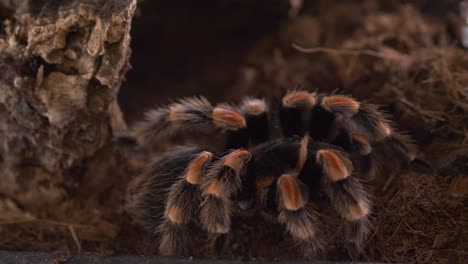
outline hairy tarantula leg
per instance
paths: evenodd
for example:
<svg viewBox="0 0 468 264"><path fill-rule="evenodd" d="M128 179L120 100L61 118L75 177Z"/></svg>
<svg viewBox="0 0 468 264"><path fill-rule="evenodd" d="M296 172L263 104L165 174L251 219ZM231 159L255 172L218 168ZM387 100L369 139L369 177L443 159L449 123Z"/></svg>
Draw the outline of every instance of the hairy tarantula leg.
<svg viewBox="0 0 468 264"><path fill-rule="evenodd" d="M238 149L229 153L216 162L208 171L204 180L201 186L202 192L204 199L201 205L200 216L200 220L203 228L211 233L224 234L230 230L232 207L231 197L241 190L242 182L242 174L244 173L245 167L251 156L249 152L242 149Z"/></svg>
<svg viewBox="0 0 468 264"><path fill-rule="evenodd" d="M344 154L337 151L323 149L316 152L316 161L322 168L323 173L328 186L326 187L327 193L335 210L354 227L348 234L348 238L355 243L358 249L368 231L368 219L370 212L371 205L366 191L359 179L351 176L352 170L352 163Z"/></svg>
<svg viewBox="0 0 468 264"><path fill-rule="evenodd" d="M375 154L373 153L373 149L369 141L364 137L360 135L354 134L351 137L352 140L350 148L351 152L357 152L354 154L359 156L355 160L355 165L357 165L359 173L363 178L367 180L371 180L374 178L376 171L376 167Z"/></svg>
<svg viewBox="0 0 468 264"><path fill-rule="evenodd" d="M304 91L290 91L283 97L282 102L280 109L279 114L280 121L284 136L300 135L301 136L305 134L306 130L305 124L307 119L307 112L315 106L317 102L317 96L315 93L311 93Z"/></svg>
<svg viewBox="0 0 468 264"><path fill-rule="evenodd" d="M392 131L392 134L388 137L384 139L384 143L390 146L395 153L398 157L401 157L404 162L412 162L415 160L416 156L416 146L412 141L409 136L405 135L407 134L397 133L396 131Z"/></svg>
<svg viewBox="0 0 468 264"><path fill-rule="evenodd" d="M165 206L170 187L177 183L186 170L187 166L197 154L203 152L203 148L191 146L192 147L179 147L159 157L148 166L145 172L135 178L128 186L124 209L131 215L133 219L145 228L149 233L155 233L158 229L159 224L164 216Z"/></svg>
<svg viewBox="0 0 468 264"><path fill-rule="evenodd" d="M277 200L279 213L278 217L278 221L285 225L287 231L291 234L293 238L301 244L305 257L313 257L321 247L315 236L317 223L316 215L311 206L307 206L309 196L307 187L298 179L307 160L308 152L309 139L306 135L301 141L299 151L298 160L296 168L289 172L282 174L277 181Z"/></svg>
<svg viewBox="0 0 468 264"><path fill-rule="evenodd" d="M354 148L358 151L360 155L364 156L369 155L372 151L372 147L369 142L366 138L362 136L357 134L353 134L352 137L352 144Z"/></svg>
<svg viewBox="0 0 468 264"><path fill-rule="evenodd" d="M256 145L264 142L270 139L270 130L269 123L268 108L264 99L247 98L242 101L240 108L246 119L248 132L251 142L251 144Z"/></svg>
<svg viewBox="0 0 468 264"><path fill-rule="evenodd" d="M332 144L336 144L346 149L350 144L350 132L346 124L351 117L357 112L360 105L359 103L350 97L338 95L332 95L334 96L320 97L316 106L310 111L309 120L309 132L314 139L322 141L331 142Z"/></svg>
<svg viewBox="0 0 468 264"><path fill-rule="evenodd" d="M235 131L246 127L246 121L242 114L235 109L226 105L221 105L214 107L203 97L194 97L192 98L186 98L179 101L168 106L152 110L146 113L144 121L139 123L136 128L138 135L143 142L154 143L159 139L170 135L178 131L194 127L209 127L213 126L218 129L225 131Z"/></svg>
<svg viewBox="0 0 468 264"><path fill-rule="evenodd" d="M199 185L202 177L208 164L212 160L213 156L210 152L204 151L199 154L191 161L186 170L184 177L170 187L166 204L163 221L160 225L158 231L160 235L159 253L162 255L174 256L172 255L186 255L190 254L189 250L192 242L189 224L195 218L197 210L201 203L201 194L199 189Z"/></svg>
<svg viewBox="0 0 468 264"><path fill-rule="evenodd" d="M252 158L246 167L245 175L242 182L242 190L238 193L234 197L238 205L244 209L250 208L253 206L263 210L267 206L269 211L276 211L276 192L276 188L269 188L275 184L277 179L285 170L297 167L298 157L299 137L289 137L256 146L251 148Z"/></svg>
<svg viewBox="0 0 468 264"><path fill-rule="evenodd" d="M380 142L384 141L398 154L405 158L408 162L414 160L415 150L414 145L410 143L410 139L407 137L398 133L392 128L391 123L384 114L379 111L375 105L360 103L350 97L338 95L331 96L322 98L319 108L325 109L327 111L341 117L341 122L350 132L362 135L368 139L375 139L372 141Z"/></svg>
<svg viewBox="0 0 468 264"><path fill-rule="evenodd" d="M320 244L316 238L316 228L318 220L316 214L310 206L307 206L308 192L306 187L300 182L295 174L282 174L277 182L277 200L279 212L278 219L279 222L284 225L289 234L300 244L305 257L310 258L314 257L321 248Z"/></svg>
<svg viewBox="0 0 468 264"><path fill-rule="evenodd" d="M308 196L306 188L299 181L294 173L292 174L287 173L280 176L277 182L278 188L278 204L280 212L278 218L280 223L284 224L289 233L295 238L301 240L306 240L312 238L315 234L314 218L312 220L312 215L308 213L306 209L307 197Z"/></svg>
<svg viewBox="0 0 468 264"><path fill-rule="evenodd" d="M215 123L217 119L219 123L217 127L223 128L223 124L226 128L221 129L225 131L227 137L226 142L225 149L235 149L247 147L249 142L249 133L247 121L241 110L234 106L226 104L220 104L213 110Z"/></svg>
<svg viewBox="0 0 468 264"><path fill-rule="evenodd" d="M376 106L368 104L361 104L361 105L357 113L351 117L350 130L362 131L362 135L366 136L366 130L367 132L367 138L375 138L377 142L382 142L388 145L403 161L410 162L415 159L416 148L409 137L396 131L392 127L391 122L387 119L385 115L378 111Z"/></svg>

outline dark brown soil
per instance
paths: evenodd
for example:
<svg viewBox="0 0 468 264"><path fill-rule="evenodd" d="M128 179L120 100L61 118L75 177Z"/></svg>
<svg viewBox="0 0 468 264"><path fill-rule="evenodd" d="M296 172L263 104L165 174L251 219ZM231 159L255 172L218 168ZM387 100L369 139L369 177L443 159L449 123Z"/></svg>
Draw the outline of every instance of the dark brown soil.
<svg viewBox="0 0 468 264"><path fill-rule="evenodd" d="M182 96L203 95L214 101L235 101L246 95L278 98L288 87L349 94L359 99L381 104L393 115L396 123L410 134L420 148L420 158L432 165L432 171L410 170L403 172L401 185L393 195L378 198L372 221L373 229L360 260L409 263L467 263L468 255L468 54L461 46L459 33L461 22L458 16L457 1L332 1L306 1L299 15L288 18L288 1L216 1L204 7L180 1L144 1L133 24L133 66L120 93L120 101L126 119L130 125L142 117L144 110ZM0 197L0 209L10 215L9 221L0 220L0 249L17 250L60 250L104 254L154 254L156 247L152 237L133 224L121 209L124 190L129 180L138 174L146 156L136 152L128 169L111 176L98 171L85 174L96 176L80 180L80 185L60 207L33 214ZM120 163L125 155L115 155L110 165ZM337 254L333 259L346 260L346 254Z"/></svg>

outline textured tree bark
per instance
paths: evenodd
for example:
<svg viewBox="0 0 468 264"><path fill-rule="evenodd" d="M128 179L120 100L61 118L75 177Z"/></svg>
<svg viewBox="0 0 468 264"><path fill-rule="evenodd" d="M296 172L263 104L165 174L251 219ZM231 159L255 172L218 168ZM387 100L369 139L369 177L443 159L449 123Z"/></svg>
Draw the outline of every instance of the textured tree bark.
<svg viewBox="0 0 468 264"><path fill-rule="evenodd" d="M136 6L136 0L28 0L18 1L0 0L0 14L4 22L0 33L0 194L12 197L23 206L33 211L58 203L66 196L68 191L86 170L85 162L95 159L97 155L105 155L103 149L107 149L110 144L113 133L126 129L116 98L123 77L129 68L131 22Z"/></svg>

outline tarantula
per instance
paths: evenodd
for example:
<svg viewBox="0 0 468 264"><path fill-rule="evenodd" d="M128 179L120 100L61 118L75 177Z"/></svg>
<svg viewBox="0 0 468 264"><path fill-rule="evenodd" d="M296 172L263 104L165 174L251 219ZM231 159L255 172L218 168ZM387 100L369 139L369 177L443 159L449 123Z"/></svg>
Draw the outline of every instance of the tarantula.
<svg viewBox="0 0 468 264"><path fill-rule="evenodd" d="M152 232L158 233L160 239L159 252L164 255L191 255L192 229L199 228L210 234L219 235L230 233L231 217L250 211L257 212L270 221L282 224L290 237L300 245L305 257L313 257L321 244L317 238L319 215L317 208L313 206L317 193L324 193L328 198L329 204L348 225L347 240L351 241L359 248L369 229L369 218L372 208L370 189L378 177L385 177L386 173L379 172L378 163L384 159L397 160L397 164L407 164L414 159L414 147L406 136L396 131L387 117L373 105L359 102L350 97L341 95L325 95L304 91L289 91L274 108L261 99L245 98L238 107L222 103L214 107L203 97L186 98L164 107L147 112L145 121L140 123L137 130L140 140L145 144L154 145L162 142L174 133L182 131L191 132L195 129L213 130L225 137L221 150L211 151L208 146L190 146L180 147L166 153L153 164L147 172L130 186L127 199L127 208L131 215ZM274 133L279 124L279 133Z"/></svg>

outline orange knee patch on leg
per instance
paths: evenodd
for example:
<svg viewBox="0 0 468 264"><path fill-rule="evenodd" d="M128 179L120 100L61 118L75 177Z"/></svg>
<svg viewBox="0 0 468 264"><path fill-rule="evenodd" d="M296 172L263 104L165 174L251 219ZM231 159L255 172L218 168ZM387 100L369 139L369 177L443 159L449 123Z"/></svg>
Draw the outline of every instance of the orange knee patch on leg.
<svg viewBox="0 0 468 264"><path fill-rule="evenodd" d="M296 177L290 174L286 174L281 176L278 180L278 185L283 205L287 210L293 211L298 210L304 207L305 203L304 199L300 190L299 184Z"/></svg>
<svg viewBox="0 0 468 264"><path fill-rule="evenodd" d="M213 110L212 115L213 121L217 127L223 128L229 130L235 130L246 127L246 121L244 117L239 113L231 109L230 109L223 107L217 107Z"/></svg>
<svg viewBox="0 0 468 264"><path fill-rule="evenodd" d="M344 96L330 96L322 99L321 106L327 110L332 112L336 111L345 113L346 114L350 114L352 115L358 112L360 105L357 101L351 98Z"/></svg>
<svg viewBox="0 0 468 264"><path fill-rule="evenodd" d="M231 168L237 172L243 168L246 161L250 158L250 154L247 150L239 149L233 151L227 155L226 156L223 165Z"/></svg>
<svg viewBox="0 0 468 264"><path fill-rule="evenodd" d="M175 206L170 206L166 208L165 213L166 217L172 222L178 224L184 224L186 221L184 217L183 218L183 213L180 208L179 208Z"/></svg>
<svg viewBox="0 0 468 264"><path fill-rule="evenodd" d="M216 197L222 197L224 193L224 186L222 182L218 180L215 180L203 190L203 196L212 195Z"/></svg>
<svg viewBox="0 0 468 264"><path fill-rule="evenodd" d="M316 94L315 93L311 93L304 91L298 91L296 92L292 92L283 97L282 102L283 106L289 108L304 107L308 108L312 108L316 104L317 100Z"/></svg>
<svg viewBox="0 0 468 264"><path fill-rule="evenodd" d="M348 169L342 159L338 154L333 151L327 150L319 150L316 155L317 162L322 166L324 173L327 178L333 182L339 181L344 179L348 177L350 173Z"/></svg>
<svg viewBox="0 0 468 264"><path fill-rule="evenodd" d="M202 174L207 163L213 158L213 154L209 152L205 151L201 153L200 153L197 157L192 160L187 169L185 177L186 181L190 183L191 184L195 185L199 184L201 180Z"/></svg>
<svg viewBox="0 0 468 264"><path fill-rule="evenodd" d="M267 108L266 104L264 100L250 98L245 100L244 100L241 107L241 110L244 114L252 116L258 116L266 112Z"/></svg>
<svg viewBox="0 0 468 264"><path fill-rule="evenodd" d="M352 139L356 141L360 146L360 147L359 151L361 155L366 155L372 152L372 148L368 140L363 136L355 134L353 134L352 137Z"/></svg>

